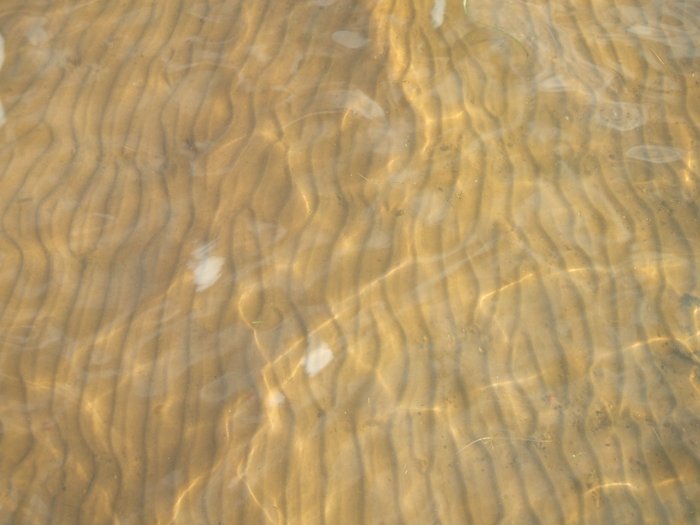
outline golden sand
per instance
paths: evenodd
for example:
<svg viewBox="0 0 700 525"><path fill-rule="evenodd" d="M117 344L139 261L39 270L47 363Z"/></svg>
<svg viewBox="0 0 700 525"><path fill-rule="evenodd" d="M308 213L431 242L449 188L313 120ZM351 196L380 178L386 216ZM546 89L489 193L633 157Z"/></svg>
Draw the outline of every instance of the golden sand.
<svg viewBox="0 0 700 525"><path fill-rule="evenodd" d="M231 524L695 523L700 519L700 304L699 267L700 7L696 1L541 0L441 1L30 1L8 0L0 8L4 60L0 81L0 524Z"/></svg>

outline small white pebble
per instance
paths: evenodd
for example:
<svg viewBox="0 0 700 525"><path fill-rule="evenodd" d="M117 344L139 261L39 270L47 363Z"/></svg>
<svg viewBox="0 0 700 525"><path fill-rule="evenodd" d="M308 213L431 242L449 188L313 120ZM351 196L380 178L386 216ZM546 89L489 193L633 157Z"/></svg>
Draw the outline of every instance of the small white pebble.
<svg viewBox="0 0 700 525"><path fill-rule="evenodd" d="M445 11L445 0L435 0L431 13L432 23L434 28L438 28L442 25L444 21Z"/></svg>
<svg viewBox="0 0 700 525"><path fill-rule="evenodd" d="M306 372L309 377L313 377L317 374L331 362L334 356L329 346L322 342L321 344L313 348L308 349L304 358L303 363Z"/></svg>
<svg viewBox="0 0 700 525"><path fill-rule="evenodd" d="M194 280L199 292L208 288L212 285L219 279L224 261L222 257L207 257L199 262L194 269Z"/></svg>
<svg viewBox="0 0 700 525"><path fill-rule="evenodd" d="M189 265L193 272L193 276L197 291L201 291L205 290L214 284L220 278L224 260L222 257L212 256L207 255L212 246L208 245L195 250L193 255L194 259Z"/></svg>

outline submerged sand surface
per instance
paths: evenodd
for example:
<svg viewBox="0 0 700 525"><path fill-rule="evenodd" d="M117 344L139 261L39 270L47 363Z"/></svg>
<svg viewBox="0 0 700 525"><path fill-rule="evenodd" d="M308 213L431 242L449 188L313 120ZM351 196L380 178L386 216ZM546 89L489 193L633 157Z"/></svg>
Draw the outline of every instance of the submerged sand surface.
<svg viewBox="0 0 700 525"><path fill-rule="evenodd" d="M0 8L3 61L0 79L0 522L29 524L406 523L696 523L700 500L700 192L700 5L695 1L542 0L436 1L30 1L8 0Z"/></svg>

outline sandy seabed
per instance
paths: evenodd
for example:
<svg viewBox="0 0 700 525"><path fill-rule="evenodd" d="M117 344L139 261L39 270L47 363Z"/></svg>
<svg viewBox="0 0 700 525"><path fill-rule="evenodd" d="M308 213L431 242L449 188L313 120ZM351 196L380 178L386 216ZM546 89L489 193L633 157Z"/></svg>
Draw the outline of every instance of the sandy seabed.
<svg viewBox="0 0 700 525"><path fill-rule="evenodd" d="M0 7L0 312L0 522L9 524L460 523L697 523L700 498L700 235L698 145L700 133L700 4L694 1L651 2L602 0L378 1L9 1Z"/></svg>

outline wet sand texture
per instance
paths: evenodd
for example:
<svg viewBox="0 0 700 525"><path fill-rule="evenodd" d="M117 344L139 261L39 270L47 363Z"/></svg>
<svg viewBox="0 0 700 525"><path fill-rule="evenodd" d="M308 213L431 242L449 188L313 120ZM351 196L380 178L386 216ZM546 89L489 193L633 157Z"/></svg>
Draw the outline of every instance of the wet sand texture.
<svg viewBox="0 0 700 525"><path fill-rule="evenodd" d="M0 79L0 522L21 524L412 523L697 523L700 498L700 340L699 234L700 7L696 1L397 1L9 1L0 7L4 62Z"/></svg>

